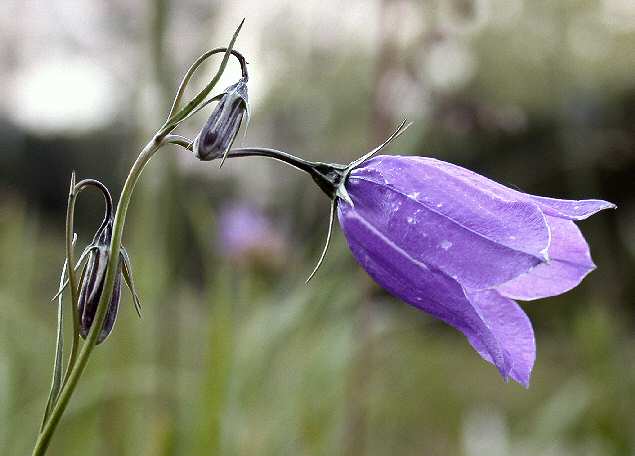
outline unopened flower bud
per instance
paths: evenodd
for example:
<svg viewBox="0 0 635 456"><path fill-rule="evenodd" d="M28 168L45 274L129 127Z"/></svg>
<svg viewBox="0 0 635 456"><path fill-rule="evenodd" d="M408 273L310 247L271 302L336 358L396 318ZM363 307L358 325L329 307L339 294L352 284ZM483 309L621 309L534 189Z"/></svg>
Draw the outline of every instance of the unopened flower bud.
<svg viewBox="0 0 635 456"><path fill-rule="evenodd" d="M92 325L101 296L103 291L110 254L110 244L112 237L112 228L113 220L109 219L100 229L95 236L86 268L82 276L81 289L78 302L78 310L80 318L80 336L86 338ZM118 269L111 298L103 325L97 340L97 344L101 343L111 332L117 315L121 295L122 259L117 262Z"/></svg>
<svg viewBox="0 0 635 456"><path fill-rule="evenodd" d="M231 147L238 133L243 117L248 115L247 77L243 77L235 84L227 88L207 121L195 139L193 145L193 152L198 159L206 161L222 158Z"/></svg>

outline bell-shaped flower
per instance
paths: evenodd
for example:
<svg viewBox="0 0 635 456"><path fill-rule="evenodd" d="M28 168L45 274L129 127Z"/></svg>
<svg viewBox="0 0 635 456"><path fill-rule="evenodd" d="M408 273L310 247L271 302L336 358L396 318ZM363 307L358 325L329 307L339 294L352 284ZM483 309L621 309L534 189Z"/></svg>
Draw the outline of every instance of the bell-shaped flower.
<svg viewBox="0 0 635 456"><path fill-rule="evenodd" d="M411 156L372 156L404 131L405 121L388 140L365 156L347 165L309 162L281 151L259 148L233 149L230 157L257 155L275 158L310 174L319 187L332 199L330 224L325 247L310 280L326 255L335 211L354 257L377 283L395 296L458 329L483 358L496 366L505 380L510 378L527 387L535 359L535 342L532 326L527 316L514 300L532 300L561 294L578 285L587 274L595 268L586 242L575 223L615 204L600 200L566 200L535 196L512 189L458 166L435 159Z"/></svg>
<svg viewBox="0 0 635 456"><path fill-rule="evenodd" d="M561 294L576 286L594 267L587 244L574 222L615 205L601 200L575 201L538 197L516 191L455 165L430 158L402 156L377 156L352 169L344 185L350 200L338 203L338 217L354 257L378 284L399 298L460 330L484 359L496 365L504 379L511 378L527 387L535 357L535 342L531 322L513 299L530 300Z"/></svg>

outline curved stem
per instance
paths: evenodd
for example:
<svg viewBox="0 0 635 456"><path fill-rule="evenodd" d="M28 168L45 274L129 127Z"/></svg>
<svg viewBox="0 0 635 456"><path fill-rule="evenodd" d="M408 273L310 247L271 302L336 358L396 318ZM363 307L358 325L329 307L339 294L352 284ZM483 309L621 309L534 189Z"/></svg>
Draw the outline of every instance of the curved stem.
<svg viewBox="0 0 635 456"><path fill-rule="evenodd" d="M219 101L224 96L224 92L220 94L215 96L205 101L199 106L191 112L176 123L175 126L177 126L181 124L190 118L195 115L206 107L211 103L217 101Z"/></svg>
<svg viewBox="0 0 635 456"><path fill-rule="evenodd" d="M308 284L309 282L315 275L322 264L326 256L329 246L332 233L333 224L336 210L337 210L337 199L335 198L331 200L330 213L329 218L327 235L325 243L321 254L316 265L311 273L307 279L306 278L305 284Z"/></svg>
<svg viewBox="0 0 635 456"><path fill-rule="evenodd" d="M236 30L227 48L221 48L211 50L201 56L189 69L179 87L178 91L167 119L160 131L163 134L170 133L186 115L193 111L206 97L216 84L224 71L230 56L233 52L233 47L244 22L244 18ZM204 89L197 95L182 109L178 112L178 107L186 87L194 72L203 62L207 58L214 53L222 52L223 49L225 53L216 73ZM243 75L245 75L246 69L246 61L243 65L244 57L240 62L243 69Z"/></svg>
<svg viewBox="0 0 635 456"><path fill-rule="evenodd" d="M192 140L184 136L180 135L173 134L165 135L164 141L167 143L177 145L182 147L187 150L192 151Z"/></svg>
<svg viewBox="0 0 635 456"><path fill-rule="evenodd" d="M75 203L80 192L88 186L93 186L99 189L104 197L106 208L104 218L97 233L101 231L108 221L112 217L113 205L112 198L107 188L99 181L92 179L85 179L76 184L75 181L75 173L73 173L71 181L71 188L69 194L67 209L66 236L66 254L68 265L74 265L74 251L72 242L74 227L74 217ZM78 286L74 267L69 267L69 284L71 292L71 308L73 327L73 335L69 359L63 383L66 383L75 364L77 357L79 345L79 316L77 311L78 293Z"/></svg>
<svg viewBox="0 0 635 456"><path fill-rule="evenodd" d="M71 350L65 376L62 385L66 382L69 373L76 360L79 343L79 318L76 310L77 294L77 283L75 271L73 265L75 264L74 259L73 238L74 234L74 208L77 194L76 183L76 176L74 171L71 178L71 187L69 193L67 208L66 225L66 255L68 267L69 280L69 284L71 292L71 308L73 327Z"/></svg>
<svg viewBox="0 0 635 456"><path fill-rule="evenodd" d="M36 442L32 455L39 456L44 454L49 444L53 433L57 426L81 375L96 344L97 338L102 328L108 306L111 299L118 266L118 261L110 261L108 265L104 287L96 312L95 317L87 338L77 359L61 391L57 402ZM110 248L110 258L119 258L120 248L127 211L134 188L145 166L162 144L162 136L156 135L143 149L131 168L124 185L114 218L113 233Z"/></svg>
<svg viewBox="0 0 635 456"><path fill-rule="evenodd" d="M208 58L213 55L222 52L227 52L228 49L224 47L211 49L200 56L191 66L186 73L181 82L169 113L168 118L174 114L178 108L186 87L197 68ZM241 66L242 77L248 80L247 63L245 57L239 52L233 49L229 52L236 57Z"/></svg>
<svg viewBox="0 0 635 456"><path fill-rule="evenodd" d="M104 202L106 206L104 217L100 226L97 231L97 233L101 231L106 225L112 216L113 212L113 203L112 198L110 192L106 186L98 180L92 179L84 179L77 183L75 187L74 198L76 198L82 190L89 186L95 187L100 190L104 198ZM74 205L74 199L73 202Z"/></svg>
<svg viewBox="0 0 635 456"><path fill-rule="evenodd" d="M322 190L326 193L329 198L334 199L338 188L345 178L346 174L347 166L338 164L331 164L320 162L312 162L295 156L286 152L274 149L264 148L238 148L230 150L227 154L227 158L233 158L251 156L261 156L275 159L283 162L309 174Z"/></svg>
<svg viewBox="0 0 635 456"><path fill-rule="evenodd" d="M236 148L229 151L227 155L228 158L234 158L252 156L259 156L271 158L283 162L308 173L311 174L312 170L318 163L309 161L280 150L267 148Z"/></svg>

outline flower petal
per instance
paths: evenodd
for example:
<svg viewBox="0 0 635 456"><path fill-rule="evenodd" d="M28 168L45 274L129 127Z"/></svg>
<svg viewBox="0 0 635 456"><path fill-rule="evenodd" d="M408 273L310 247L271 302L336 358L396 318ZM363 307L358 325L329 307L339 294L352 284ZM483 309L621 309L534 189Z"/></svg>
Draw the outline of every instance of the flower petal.
<svg viewBox="0 0 635 456"><path fill-rule="evenodd" d="M533 363L533 333L526 317L513 301L502 297L493 291L469 292L468 296L459 283L440 271L429 267L395 242L390 232L383 232L360 214L357 209L347 205L339 205L338 216L352 253L359 263L377 283L393 295L449 324L465 334L470 342L485 359L494 364L505 379L510 377L526 386Z"/></svg>
<svg viewBox="0 0 635 456"><path fill-rule="evenodd" d="M551 230L552 239L549 249L550 262L538 265L530 271L496 288L502 295L513 299L528 300L538 299L561 294L577 286L587 274L595 268L589 252L589 247L580 231L573 221L547 216L547 221Z"/></svg>
<svg viewBox="0 0 635 456"><path fill-rule="evenodd" d="M466 169L456 165L431 158L420 158L430 166L433 166L467 182L476 187L490 192L504 199L512 201L531 201L538 205L545 214L556 217L573 220L581 220L587 218L599 211L611 208L617 208L614 204L606 201L593 199L585 200L568 200L536 196L524 193L507 187L492 180Z"/></svg>
<svg viewBox="0 0 635 456"><path fill-rule="evenodd" d="M616 209L616 205L607 201L591 199L587 200L567 200L530 195L531 200L539 205L545 214L565 219L574 220L582 220L604 209Z"/></svg>
<svg viewBox="0 0 635 456"><path fill-rule="evenodd" d="M468 296L473 305L478 309L484 320L504 351L505 355L511 362L510 377L524 386L528 388L536 353L533 329L529 318L516 302L502 296L494 290L481 290L483 291L468 292ZM497 364L492 360L487 348L478 337L468 336L468 339L474 348L480 353L483 358L492 363Z"/></svg>
<svg viewBox="0 0 635 456"><path fill-rule="evenodd" d="M506 201L486 191L482 191L432 166L426 166L419 157L395 157L381 156L366 162L351 173L345 186L355 206L356 212L417 260L450 276L467 288L487 289L508 281L546 260L549 241L549 231L543 214L534 203ZM342 201L340 206L350 206Z"/></svg>

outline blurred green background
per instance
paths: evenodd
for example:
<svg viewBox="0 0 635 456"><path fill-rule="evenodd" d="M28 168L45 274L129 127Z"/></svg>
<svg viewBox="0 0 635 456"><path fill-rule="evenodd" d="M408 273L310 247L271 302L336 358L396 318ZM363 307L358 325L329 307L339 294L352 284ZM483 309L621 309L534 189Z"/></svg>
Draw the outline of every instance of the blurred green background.
<svg viewBox="0 0 635 456"><path fill-rule="evenodd" d="M50 455L489 455L635 455L635 3L631 0L330 0L294 2L163 0L133 2L5 0L0 17L0 249L0 455L30 454L48 392L55 337L54 295L64 254L63 239L66 193L71 171L104 181L116 195L136 154L163 119L181 74L204 49L225 45L242 16L247 19L237 45L250 63L251 123L236 145L274 147L311 159L344 163L365 153L405 117L416 123L388 152L432 156L461 165L528 192L571 199L603 198L620 206L580 223L599 268L567 295L523 305L535 326L538 354L530 390L501 381L496 369L481 360L461 334L383 293L355 263L338 228L325 264L309 286L304 285L326 235L328 200L308 178L283 165L257 158L228 161L222 170L175 148L164 148L147 168L133 199L124 236L144 306L144 319L138 320L126 293L113 335L96 350L51 445ZM259 233L241 248L229 249L218 239L233 206L254 214ZM78 201L77 224L80 246L89 241L102 215L101 197L86 191ZM180 130L192 138L206 118L203 113ZM234 81L240 71L234 61L218 89ZM212 62L197 84L215 70Z"/></svg>

